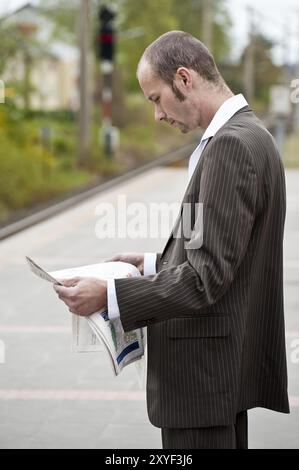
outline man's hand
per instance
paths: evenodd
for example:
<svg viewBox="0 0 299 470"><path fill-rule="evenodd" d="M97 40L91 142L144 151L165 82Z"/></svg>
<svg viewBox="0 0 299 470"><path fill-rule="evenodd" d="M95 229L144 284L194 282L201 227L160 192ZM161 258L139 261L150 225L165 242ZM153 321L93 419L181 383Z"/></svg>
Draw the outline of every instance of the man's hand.
<svg viewBox="0 0 299 470"><path fill-rule="evenodd" d="M144 273L144 253L125 253L121 254L116 255L112 258L106 261L113 262L117 262L117 261L129 263L137 267L141 275L145 274Z"/></svg>
<svg viewBox="0 0 299 470"><path fill-rule="evenodd" d="M54 285L54 289L60 298L68 307L71 313L81 316L88 316L97 311L107 307L107 283L106 281L94 278L83 278L78 277L68 280L59 280L64 286Z"/></svg>

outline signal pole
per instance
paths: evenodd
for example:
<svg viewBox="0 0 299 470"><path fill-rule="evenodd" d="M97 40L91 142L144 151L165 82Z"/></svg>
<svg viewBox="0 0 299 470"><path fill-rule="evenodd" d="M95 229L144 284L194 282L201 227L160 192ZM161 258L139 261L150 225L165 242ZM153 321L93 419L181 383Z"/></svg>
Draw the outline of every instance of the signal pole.
<svg viewBox="0 0 299 470"><path fill-rule="evenodd" d="M90 133L90 104L89 75L90 42L90 23L90 0L81 0L79 15L79 36L80 58L80 99L79 122L79 137L78 160L79 166L83 166L89 153Z"/></svg>
<svg viewBox="0 0 299 470"><path fill-rule="evenodd" d="M100 28L100 32L98 38L98 56L101 61L101 68L103 80L102 95L102 131L104 151L107 156L112 157L114 153L117 139L117 129L113 127L112 118L113 92L114 51L115 47L115 34L113 21L116 15L115 10L110 6L106 5L101 7L99 12Z"/></svg>

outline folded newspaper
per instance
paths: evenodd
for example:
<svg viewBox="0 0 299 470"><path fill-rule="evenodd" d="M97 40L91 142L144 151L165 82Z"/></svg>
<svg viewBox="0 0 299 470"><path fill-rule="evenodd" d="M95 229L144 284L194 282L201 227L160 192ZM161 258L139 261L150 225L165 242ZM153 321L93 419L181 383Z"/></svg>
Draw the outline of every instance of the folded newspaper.
<svg viewBox="0 0 299 470"><path fill-rule="evenodd" d="M125 366L136 361L140 362L137 366L140 381L144 382L145 364L143 363L146 343L146 330L141 328L128 332L124 332L120 319L109 321L107 310L102 310L94 313L88 317L72 316L72 347L74 352L93 352L102 350L102 344L107 352L115 375L118 375ZM84 277L95 277L103 279L112 279L136 276L140 276L139 270L131 264L120 262L108 262L66 269L61 270L49 273L36 264L32 259L25 257L28 263L32 272L39 277L52 283L60 284L59 280L69 279L77 276Z"/></svg>

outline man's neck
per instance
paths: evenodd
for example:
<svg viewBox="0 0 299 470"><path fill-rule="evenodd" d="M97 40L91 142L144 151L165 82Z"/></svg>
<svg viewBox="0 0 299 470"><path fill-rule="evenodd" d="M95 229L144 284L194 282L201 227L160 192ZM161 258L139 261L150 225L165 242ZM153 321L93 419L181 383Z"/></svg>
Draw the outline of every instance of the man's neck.
<svg viewBox="0 0 299 470"><path fill-rule="evenodd" d="M211 98L213 99L209 98L209 100L207 103L204 122L202 122L202 126L201 127L205 130L207 129L214 117L217 112L220 108L228 99L233 97L234 93L229 90L228 89L225 93L219 94L220 93L216 94Z"/></svg>

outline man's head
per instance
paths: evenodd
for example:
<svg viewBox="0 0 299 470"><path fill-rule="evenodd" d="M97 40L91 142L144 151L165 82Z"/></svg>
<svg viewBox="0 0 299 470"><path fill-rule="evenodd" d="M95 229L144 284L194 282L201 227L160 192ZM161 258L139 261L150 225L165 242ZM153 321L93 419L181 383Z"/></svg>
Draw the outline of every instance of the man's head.
<svg viewBox="0 0 299 470"><path fill-rule="evenodd" d="M180 128L185 133L199 126L206 127L211 119L211 101L216 105L215 97L219 99L221 95L231 93L227 87L217 68L213 57L204 44L189 34L181 31L171 31L162 35L145 50L138 66L137 74L140 85L146 97L155 103L155 117L158 122L164 120L170 124Z"/></svg>

